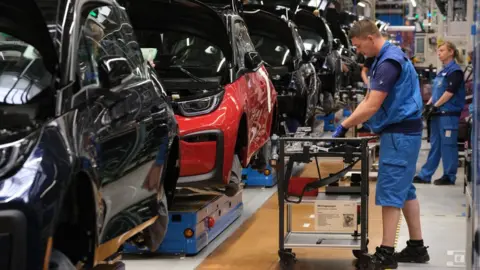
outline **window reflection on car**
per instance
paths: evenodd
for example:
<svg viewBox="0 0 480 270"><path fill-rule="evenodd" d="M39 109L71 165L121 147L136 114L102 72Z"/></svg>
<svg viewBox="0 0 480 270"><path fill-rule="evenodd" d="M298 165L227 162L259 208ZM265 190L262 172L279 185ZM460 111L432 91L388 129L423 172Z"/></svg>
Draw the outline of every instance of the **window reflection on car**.
<svg viewBox="0 0 480 270"><path fill-rule="evenodd" d="M157 70L167 69L180 66L199 78L208 77L221 76L226 69L225 58L221 49L216 45L211 42L191 34L182 33L169 31L160 33L159 32L139 31L138 35L139 41L142 47L143 57L153 64ZM151 53L155 50L154 55Z"/></svg>
<svg viewBox="0 0 480 270"><path fill-rule="evenodd" d="M44 66L42 58L38 51L31 45L15 38L16 37L3 35L0 36L0 103L13 104L24 104L39 94L43 90L48 87L53 76L48 72Z"/></svg>
<svg viewBox="0 0 480 270"><path fill-rule="evenodd" d="M268 65L275 66L282 66L290 64L292 60L292 55L288 47L284 44L279 41L267 37L256 35L251 35L251 38L254 44L256 49L262 57L262 58Z"/></svg>

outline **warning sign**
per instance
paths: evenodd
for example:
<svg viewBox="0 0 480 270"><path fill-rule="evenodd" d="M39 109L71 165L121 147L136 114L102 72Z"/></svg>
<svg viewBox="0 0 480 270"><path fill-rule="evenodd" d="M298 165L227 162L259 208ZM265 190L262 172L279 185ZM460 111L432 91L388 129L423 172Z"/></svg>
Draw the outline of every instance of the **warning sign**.
<svg viewBox="0 0 480 270"><path fill-rule="evenodd" d="M353 201L329 200L318 200L315 204L315 219L316 231L323 232L354 232L357 228L357 207L358 203Z"/></svg>

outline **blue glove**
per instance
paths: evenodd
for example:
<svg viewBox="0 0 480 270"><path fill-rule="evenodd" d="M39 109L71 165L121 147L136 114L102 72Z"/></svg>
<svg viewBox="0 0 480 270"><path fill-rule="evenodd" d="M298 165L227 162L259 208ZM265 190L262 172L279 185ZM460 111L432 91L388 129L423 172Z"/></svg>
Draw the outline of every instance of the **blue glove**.
<svg viewBox="0 0 480 270"><path fill-rule="evenodd" d="M349 129L345 128L340 124L341 125L338 125L332 136L334 138L341 137L345 137L346 134L348 130Z"/></svg>

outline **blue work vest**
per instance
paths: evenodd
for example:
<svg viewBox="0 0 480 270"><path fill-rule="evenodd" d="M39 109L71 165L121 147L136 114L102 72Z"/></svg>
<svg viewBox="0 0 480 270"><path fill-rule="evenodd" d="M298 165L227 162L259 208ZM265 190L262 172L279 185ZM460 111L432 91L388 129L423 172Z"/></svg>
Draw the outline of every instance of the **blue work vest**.
<svg viewBox="0 0 480 270"><path fill-rule="evenodd" d="M373 63L370 75L375 77L376 69L380 64L389 59L398 62L402 68L401 73L393 89L390 90L380 109L369 119L368 123L373 132L379 133L390 125L396 124L408 120L416 120L421 119L423 105L418 76L414 67L402 50L387 41L384 45Z"/></svg>
<svg viewBox="0 0 480 270"><path fill-rule="evenodd" d="M451 73L455 71L462 70L458 64L453 60L449 63L439 72L434 80L432 90L432 104L436 103L448 88L448 77ZM440 111L451 112L461 112L465 105L465 100L466 92L465 87L465 83L462 79L462 82L460 88L447 102L439 107Z"/></svg>

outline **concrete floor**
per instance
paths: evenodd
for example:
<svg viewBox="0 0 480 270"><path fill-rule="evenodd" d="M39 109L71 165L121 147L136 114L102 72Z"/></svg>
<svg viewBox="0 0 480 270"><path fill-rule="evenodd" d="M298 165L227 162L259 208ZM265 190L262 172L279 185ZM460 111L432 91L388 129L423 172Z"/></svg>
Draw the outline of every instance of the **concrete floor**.
<svg viewBox="0 0 480 270"><path fill-rule="evenodd" d="M455 186L436 186L432 184L417 184L417 195L421 205L421 218L423 233L425 241L425 245L430 246L429 251L431 259L429 265L413 265L403 264L398 269L434 269L439 270L456 268L465 269L465 265L461 263L454 263L454 259L455 255L464 255L466 244L466 220L465 216L466 206L466 198L463 192L463 179L464 175L463 168L459 168L457 176L457 181ZM409 237L406 223L403 219L398 244L399 249L404 248ZM425 142L422 146L421 152L417 166L419 172L428 154L429 145ZM441 165L432 179L436 179L442 176L442 170Z"/></svg>
<svg viewBox="0 0 480 270"><path fill-rule="evenodd" d="M417 194L421 204L423 233L426 245L430 246L429 250L431 258L430 263L425 265L416 265L402 264L398 269L432 269L439 270L455 268L465 269L465 266L459 263L454 264L454 257L465 250L466 225L465 218L465 197L463 193L463 168L459 168L458 178L456 186L441 187L421 184L417 185ZM147 258L131 256L125 257L125 262L128 270L151 270L155 269L184 270L194 269L200 265L204 259L208 256L226 239L262 206L265 201L274 194L276 188L269 189L245 189L244 194L244 212L240 218L197 256L193 257L168 257L160 256ZM408 231L405 221L402 221L398 244L398 249L403 248L408 238ZM417 166L419 170L428 155L428 145L425 141ZM442 171L440 167L433 179L441 177Z"/></svg>
<svg viewBox="0 0 480 270"><path fill-rule="evenodd" d="M141 256L124 256L124 261L127 270L157 270L161 269L176 270L191 270L196 268L209 255L220 245L261 207L276 191L276 188L249 188L244 190L243 196L244 208L243 212L239 219L238 219L204 249L200 253L193 257L175 256L168 257L160 255L158 256L146 258Z"/></svg>

